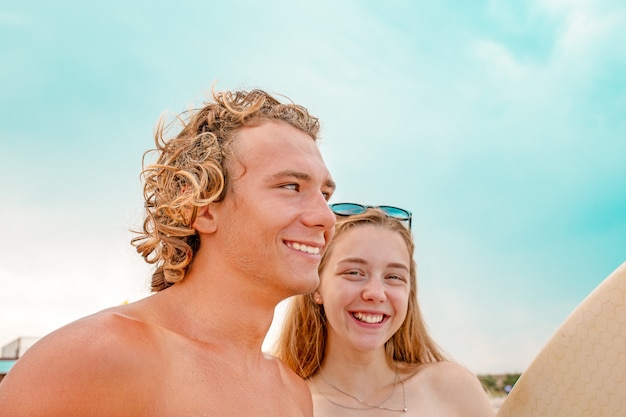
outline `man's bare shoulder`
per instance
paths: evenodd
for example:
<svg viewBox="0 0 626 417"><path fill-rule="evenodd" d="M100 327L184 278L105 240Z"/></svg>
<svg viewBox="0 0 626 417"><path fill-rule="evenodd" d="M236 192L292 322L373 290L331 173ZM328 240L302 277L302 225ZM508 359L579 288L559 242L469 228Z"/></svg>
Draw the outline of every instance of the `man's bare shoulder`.
<svg viewBox="0 0 626 417"><path fill-rule="evenodd" d="M50 333L29 349L18 361L0 385L0 401L8 415L41 415L54 416L91 415L96 409L101 414L118 415L129 414L128 406L137 402L131 401L138 394L132 387L146 388L155 383L148 379L141 381L145 371L159 362L158 338L154 327L133 309L120 306L78 320Z"/></svg>
<svg viewBox="0 0 626 417"><path fill-rule="evenodd" d="M296 374L283 362L278 358L272 355L266 353L265 358L277 367L280 380L273 384L280 387L284 393L294 400L297 404L300 410L304 412L304 415L312 415L313 406L310 389L305 381Z"/></svg>
<svg viewBox="0 0 626 417"><path fill-rule="evenodd" d="M312 406L308 387L277 358L264 356L262 362L255 359L249 362L240 359L232 344L212 342L206 343L187 336L185 324L180 319L168 320L172 312L165 314L149 302L116 307L79 320L52 333L33 346L17 363L0 385L0 402L6 415L53 416L151 416L212 416L217 415L312 416ZM220 340L215 335L208 340Z"/></svg>
<svg viewBox="0 0 626 417"><path fill-rule="evenodd" d="M268 353L264 353L265 358L276 366L279 371L280 377L283 383L289 386L309 392L308 386L302 378L301 378L294 372L282 361L278 358Z"/></svg>

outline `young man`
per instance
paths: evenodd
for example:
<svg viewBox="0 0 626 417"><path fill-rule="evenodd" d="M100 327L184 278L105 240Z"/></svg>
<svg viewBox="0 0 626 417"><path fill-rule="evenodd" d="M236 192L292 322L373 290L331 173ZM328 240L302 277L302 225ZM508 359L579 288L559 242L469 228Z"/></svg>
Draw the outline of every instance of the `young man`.
<svg viewBox="0 0 626 417"><path fill-rule="evenodd" d="M262 91L213 93L215 102L191 114L180 132L167 142L162 123L157 130L156 138L158 161L144 168L146 215L142 233L132 242L148 262L156 264L152 285L155 294L137 302L108 309L65 326L42 339L23 356L0 384L0 405L4 416L142 416L151 417L166 416L312 416L312 403L306 384L281 362L260 352L277 303L289 296L314 291L319 281L317 270L321 254L332 237L335 217L326 204L335 187L317 146L318 120L300 106L281 103Z"/></svg>

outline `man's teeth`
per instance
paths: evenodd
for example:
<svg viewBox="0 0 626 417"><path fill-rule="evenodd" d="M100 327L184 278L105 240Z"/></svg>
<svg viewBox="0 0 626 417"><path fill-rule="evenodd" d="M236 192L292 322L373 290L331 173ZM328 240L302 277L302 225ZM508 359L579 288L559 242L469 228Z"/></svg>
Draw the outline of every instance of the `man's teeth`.
<svg viewBox="0 0 626 417"><path fill-rule="evenodd" d="M374 324L375 323L381 323L383 319L383 314L368 314L360 313L356 312L358 313L353 313L353 318L354 316L357 320L365 322Z"/></svg>
<svg viewBox="0 0 626 417"><path fill-rule="evenodd" d="M313 247L302 244L295 242L290 246L294 249L305 253L312 254L316 254L316 255L320 253L320 248L318 247Z"/></svg>

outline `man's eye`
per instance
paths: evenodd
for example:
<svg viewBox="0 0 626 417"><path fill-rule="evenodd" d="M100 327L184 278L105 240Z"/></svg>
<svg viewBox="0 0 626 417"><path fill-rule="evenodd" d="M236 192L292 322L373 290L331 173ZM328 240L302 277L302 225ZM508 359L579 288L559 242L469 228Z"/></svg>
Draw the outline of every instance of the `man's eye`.
<svg viewBox="0 0 626 417"><path fill-rule="evenodd" d="M299 191L299 184L293 183L289 183L291 184L285 184L281 186L282 188L291 189L289 190Z"/></svg>

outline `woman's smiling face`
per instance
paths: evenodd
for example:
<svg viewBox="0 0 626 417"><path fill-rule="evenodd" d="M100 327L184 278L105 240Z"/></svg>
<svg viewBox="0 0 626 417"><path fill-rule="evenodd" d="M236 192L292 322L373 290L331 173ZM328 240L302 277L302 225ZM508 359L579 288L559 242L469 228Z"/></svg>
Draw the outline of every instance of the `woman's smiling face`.
<svg viewBox="0 0 626 417"><path fill-rule="evenodd" d="M347 348L362 351L368 351L382 348L404 322L406 316L410 291L410 274L411 258L405 241L400 234L381 226L364 224L356 226L336 238L324 268L320 273L321 283L318 289L328 322L328 347L343 345Z"/></svg>

